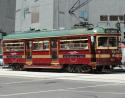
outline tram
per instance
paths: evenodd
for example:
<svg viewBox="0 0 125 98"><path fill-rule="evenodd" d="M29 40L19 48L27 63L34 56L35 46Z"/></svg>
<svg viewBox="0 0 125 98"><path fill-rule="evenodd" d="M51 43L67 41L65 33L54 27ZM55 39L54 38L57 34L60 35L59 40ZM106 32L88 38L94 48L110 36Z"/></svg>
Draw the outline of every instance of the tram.
<svg viewBox="0 0 125 98"><path fill-rule="evenodd" d="M110 70L117 66L121 64L122 55L121 54L121 49L119 44L121 39L121 35L118 31L117 29L107 28L97 27L92 30L82 29L61 30L57 31L47 31L41 32L43 31L36 32L34 31L30 32L26 32L11 34L3 37L2 43L3 57L4 64L8 64L13 70L21 70L31 68L53 69L63 69L69 72L77 72L79 73L93 71L91 70L97 71Z"/></svg>

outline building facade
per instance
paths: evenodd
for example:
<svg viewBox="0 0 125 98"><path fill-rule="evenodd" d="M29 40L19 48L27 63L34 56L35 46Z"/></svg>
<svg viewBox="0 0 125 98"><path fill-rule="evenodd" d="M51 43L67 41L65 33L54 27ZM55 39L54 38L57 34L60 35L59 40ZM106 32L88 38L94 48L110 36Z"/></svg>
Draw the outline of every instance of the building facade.
<svg viewBox="0 0 125 98"><path fill-rule="evenodd" d="M81 22L87 22L92 24L95 26L99 26L101 25L111 27L121 26L121 31L124 32L125 24L124 26L125 16L125 8L124 3L125 5L125 0L16 0L16 14L15 31L26 31L32 29L54 29L65 28L69 28L73 27L73 25L78 23ZM74 13L69 13L69 11L71 11ZM80 4L84 4L82 5L80 7Z"/></svg>
<svg viewBox="0 0 125 98"><path fill-rule="evenodd" d="M120 1L116 0L92 0L89 4L89 22L94 24L95 26L98 25L96 26L100 25L104 25L110 27L114 27L118 24L116 23L119 23L121 27L121 31L123 32L124 30L125 24L124 26L125 16L125 5L124 7L125 0L118 0Z"/></svg>
<svg viewBox="0 0 125 98"><path fill-rule="evenodd" d="M76 17L70 15L69 12L69 10L73 5L76 1L77 0L15 0L17 1L16 6L16 18L15 27L15 31L26 31L30 29L52 29L67 28L71 28L75 22L76 23L79 20L75 18Z"/></svg>
<svg viewBox="0 0 125 98"><path fill-rule="evenodd" d="M15 31L26 31L32 29L53 29L53 0L16 0L17 4L16 2L16 14Z"/></svg>
<svg viewBox="0 0 125 98"><path fill-rule="evenodd" d="M11 33L15 31L15 16L16 4L16 0L0 0L0 31L2 32Z"/></svg>

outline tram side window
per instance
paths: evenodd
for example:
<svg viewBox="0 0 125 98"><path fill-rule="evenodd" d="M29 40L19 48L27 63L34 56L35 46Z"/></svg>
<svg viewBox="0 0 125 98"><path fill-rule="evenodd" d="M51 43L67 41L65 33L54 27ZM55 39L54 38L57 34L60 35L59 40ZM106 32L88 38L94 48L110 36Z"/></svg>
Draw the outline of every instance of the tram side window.
<svg viewBox="0 0 125 98"><path fill-rule="evenodd" d="M60 40L60 49L63 50L75 50L88 49L88 39L86 38L82 39L74 39L64 40Z"/></svg>
<svg viewBox="0 0 125 98"><path fill-rule="evenodd" d="M33 44L33 50L49 50L49 41L34 41Z"/></svg>
<svg viewBox="0 0 125 98"><path fill-rule="evenodd" d="M115 37L99 37L98 40L98 47L117 47L117 38Z"/></svg>
<svg viewBox="0 0 125 98"><path fill-rule="evenodd" d="M106 37L99 37L98 40L98 47L107 47L108 45L108 38Z"/></svg>
<svg viewBox="0 0 125 98"><path fill-rule="evenodd" d="M4 43L3 46L3 51L6 52L20 51L24 51L24 43L22 42L16 42L14 43Z"/></svg>

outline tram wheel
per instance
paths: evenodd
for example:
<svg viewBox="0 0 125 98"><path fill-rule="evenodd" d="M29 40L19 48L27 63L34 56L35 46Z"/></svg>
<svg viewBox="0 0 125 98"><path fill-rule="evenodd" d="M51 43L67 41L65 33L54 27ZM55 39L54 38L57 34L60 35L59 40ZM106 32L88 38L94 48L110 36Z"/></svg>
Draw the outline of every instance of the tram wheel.
<svg viewBox="0 0 125 98"><path fill-rule="evenodd" d="M80 65L76 65L75 70L76 73L81 73L82 71L81 66Z"/></svg>
<svg viewBox="0 0 125 98"><path fill-rule="evenodd" d="M82 65L80 66L81 70L80 68L81 72L81 73L86 72L90 72L91 70L91 68L87 65Z"/></svg>
<svg viewBox="0 0 125 98"><path fill-rule="evenodd" d="M92 69L88 66L86 65L68 65L66 68L67 71L71 73L79 73L90 72L91 70Z"/></svg>
<svg viewBox="0 0 125 98"><path fill-rule="evenodd" d="M12 64L11 67L11 69L15 71L16 69L15 64Z"/></svg>
<svg viewBox="0 0 125 98"><path fill-rule="evenodd" d="M71 73L74 73L75 71L75 66L73 65L68 65L66 68L67 71Z"/></svg>
<svg viewBox="0 0 125 98"><path fill-rule="evenodd" d="M22 71L24 69L24 65L22 64L20 64L18 68L19 71Z"/></svg>
<svg viewBox="0 0 125 98"><path fill-rule="evenodd" d="M22 71L24 68L23 64L14 64L12 65L11 66L12 70L17 71Z"/></svg>
<svg viewBox="0 0 125 98"><path fill-rule="evenodd" d="M109 65L105 66L100 66L96 68L95 72L102 73L109 73L113 71L113 67L111 66L107 66Z"/></svg>
<svg viewBox="0 0 125 98"><path fill-rule="evenodd" d="M103 66L102 72L107 73L109 73L113 71L113 67L111 66L112 67L108 66Z"/></svg>

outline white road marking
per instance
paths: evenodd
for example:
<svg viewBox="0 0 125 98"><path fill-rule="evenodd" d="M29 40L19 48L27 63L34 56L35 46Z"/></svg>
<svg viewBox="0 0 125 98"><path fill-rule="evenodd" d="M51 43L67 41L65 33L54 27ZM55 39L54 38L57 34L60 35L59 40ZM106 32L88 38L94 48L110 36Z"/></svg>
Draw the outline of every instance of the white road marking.
<svg viewBox="0 0 125 98"><path fill-rule="evenodd" d="M9 85L16 84L27 83L34 82L38 82L44 80L56 80L54 79L49 79L46 78L37 80L23 81L15 82L4 83L0 83L0 85Z"/></svg>
<svg viewBox="0 0 125 98"><path fill-rule="evenodd" d="M35 82L39 80L32 80L30 81L22 81L16 82L4 83L0 83L0 85L8 85L17 84L26 83Z"/></svg>
<svg viewBox="0 0 125 98"><path fill-rule="evenodd" d="M80 89L83 88L81 89L90 88L98 87L109 86L120 85L119 83L113 83L109 84L104 84L91 86L82 87L70 88L66 88L70 90L76 89ZM123 85L122 83L121 85Z"/></svg>
<svg viewBox="0 0 125 98"><path fill-rule="evenodd" d="M113 94L120 95L125 95L125 93L119 92L107 92L95 91L82 91L70 90L64 90L67 91L77 93L85 93L83 92L88 93L95 93L108 94L112 94L115 95Z"/></svg>
<svg viewBox="0 0 125 98"><path fill-rule="evenodd" d="M4 97L15 96L27 95L32 94L37 94L41 93L54 92L61 91L65 91L78 92L76 91L72 90L74 89L85 88L83 89L87 88L91 88L98 87L107 86L111 85L109 86L114 85L119 85L116 83L114 84L108 84L98 85L92 86L80 87L70 88L60 89L50 90L40 91L30 92L22 93L18 93L10 94L0 95L0 97ZM89 91L80 91L82 92L96 93L109 93L107 92L101 92ZM118 93L112 92L108 92L111 94L125 94L125 93L122 93L118 92L120 93L116 92ZM79 90L78 93L79 92L80 92Z"/></svg>
<svg viewBox="0 0 125 98"><path fill-rule="evenodd" d="M0 95L0 97L4 97L13 96L18 96L23 95L34 94L45 93L50 92L63 91L65 89L58 89L54 90L50 90L42 91L31 92L21 93L9 94L4 95Z"/></svg>

